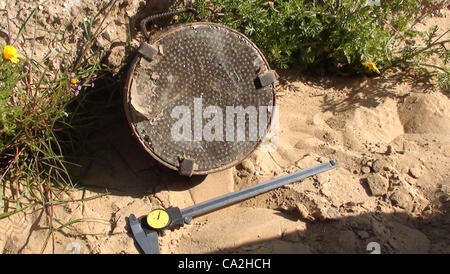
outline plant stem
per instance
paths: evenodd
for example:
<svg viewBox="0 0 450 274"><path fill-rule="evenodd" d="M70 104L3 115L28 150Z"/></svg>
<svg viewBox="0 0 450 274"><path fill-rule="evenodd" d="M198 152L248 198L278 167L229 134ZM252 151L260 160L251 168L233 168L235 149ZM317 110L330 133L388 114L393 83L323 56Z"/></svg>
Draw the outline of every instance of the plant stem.
<svg viewBox="0 0 450 274"><path fill-rule="evenodd" d="M106 13L102 20L100 24L97 28L94 34L91 38L85 45L82 52L79 57L74 67L73 71L76 71L79 67L80 66L82 61L88 50L91 46L94 40L98 35L99 32L102 27L103 24L108 16L111 9L109 9ZM99 12L99 13L105 10L109 7L110 7L114 6L117 1L118 0L112 0L105 6L106 7ZM96 17L99 15L97 14L95 17Z"/></svg>
<svg viewBox="0 0 450 274"><path fill-rule="evenodd" d="M432 67L433 68L440 70L444 72L448 73L450 72L448 72L442 67L437 66L435 65L424 63L419 63L420 66Z"/></svg>

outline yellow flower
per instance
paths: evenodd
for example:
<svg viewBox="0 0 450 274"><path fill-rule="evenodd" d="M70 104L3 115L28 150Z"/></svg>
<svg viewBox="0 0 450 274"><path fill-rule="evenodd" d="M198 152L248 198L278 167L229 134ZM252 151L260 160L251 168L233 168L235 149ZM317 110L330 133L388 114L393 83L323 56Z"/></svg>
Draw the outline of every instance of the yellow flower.
<svg viewBox="0 0 450 274"><path fill-rule="evenodd" d="M71 78L70 81L70 83L75 85L75 83L76 85L78 81L77 78Z"/></svg>
<svg viewBox="0 0 450 274"><path fill-rule="evenodd" d="M381 74L379 70L374 62L364 62L363 65L364 66L368 68L372 71L378 73L376 74Z"/></svg>
<svg viewBox="0 0 450 274"><path fill-rule="evenodd" d="M19 61L19 56L17 52L16 48L10 45L6 45L4 48L3 53L3 57L4 59L12 62L13 63L18 63Z"/></svg>

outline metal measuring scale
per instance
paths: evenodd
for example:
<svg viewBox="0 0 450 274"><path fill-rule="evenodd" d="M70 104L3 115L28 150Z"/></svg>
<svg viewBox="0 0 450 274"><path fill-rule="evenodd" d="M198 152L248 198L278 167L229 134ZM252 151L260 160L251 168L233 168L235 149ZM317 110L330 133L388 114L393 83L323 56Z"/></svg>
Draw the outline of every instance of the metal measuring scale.
<svg viewBox="0 0 450 274"><path fill-rule="evenodd" d="M332 159L331 161L323 163L282 176L270 180L266 182L257 184L228 194L217 197L183 209L176 207L172 207L165 209L154 209L146 216L139 218L132 214L129 217L129 222L134 239L145 254L156 254L160 253L158 241L158 233L165 229L181 227L185 224L190 224L193 218L228 206L244 200L261 194L280 187L335 168L338 166Z"/></svg>

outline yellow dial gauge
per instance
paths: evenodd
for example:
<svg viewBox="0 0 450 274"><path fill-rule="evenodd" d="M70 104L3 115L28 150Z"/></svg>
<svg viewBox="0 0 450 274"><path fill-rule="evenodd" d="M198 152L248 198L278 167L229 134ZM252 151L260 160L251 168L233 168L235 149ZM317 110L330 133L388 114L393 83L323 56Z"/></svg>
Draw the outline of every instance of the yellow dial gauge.
<svg viewBox="0 0 450 274"><path fill-rule="evenodd" d="M147 217L147 223L151 228L156 229L162 229L169 225L170 221L170 217L168 213L163 209L155 209L150 212Z"/></svg>

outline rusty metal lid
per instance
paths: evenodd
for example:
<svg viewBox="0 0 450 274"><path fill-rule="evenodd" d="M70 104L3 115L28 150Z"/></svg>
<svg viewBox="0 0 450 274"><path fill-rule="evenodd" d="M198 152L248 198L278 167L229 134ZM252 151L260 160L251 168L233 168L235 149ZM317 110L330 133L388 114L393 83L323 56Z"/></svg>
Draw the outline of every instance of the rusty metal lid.
<svg viewBox="0 0 450 274"><path fill-rule="evenodd" d="M125 111L132 129L140 143L152 156L167 167L180 171L182 175L206 174L232 167L246 158L261 142L271 122L272 108L275 104L275 76L261 52L251 41L242 34L232 29L213 23L200 22L173 26L153 35L148 43L143 43L131 65L124 94ZM254 110L257 110L257 138L255 132ZM244 110L244 124L238 114L233 112Z"/></svg>

